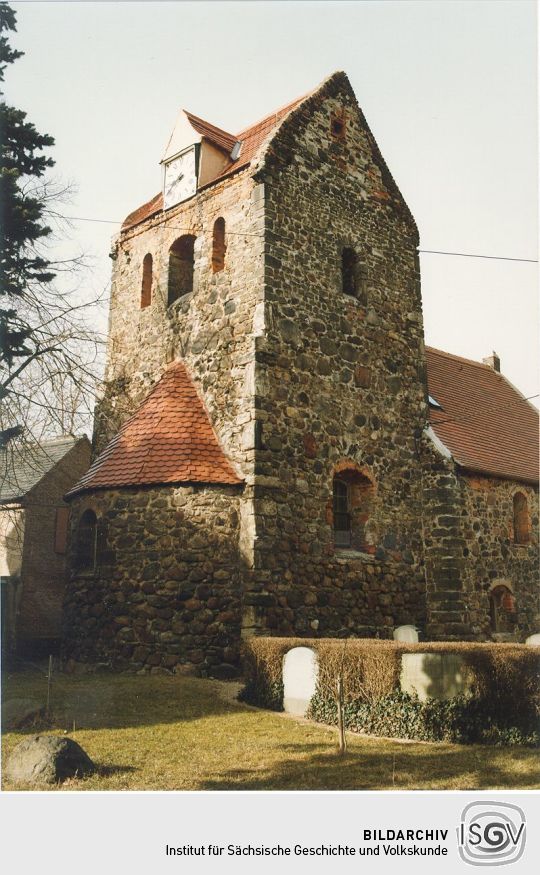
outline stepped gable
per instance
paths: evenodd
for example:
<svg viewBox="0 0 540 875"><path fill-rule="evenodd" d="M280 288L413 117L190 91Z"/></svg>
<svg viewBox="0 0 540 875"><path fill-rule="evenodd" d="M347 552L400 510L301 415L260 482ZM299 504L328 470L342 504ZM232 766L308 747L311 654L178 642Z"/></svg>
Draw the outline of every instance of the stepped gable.
<svg viewBox="0 0 540 875"><path fill-rule="evenodd" d="M505 377L488 365L456 356L428 347L426 351L428 388L430 396L441 405L442 410L430 408L430 423L437 436L447 447L458 464L468 470L529 483L538 483L539 469L538 412Z"/></svg>
<svg viewBox="0 0 540 875"><path fill-rule="evenodd" d="M212 180L206 184L204 188L250 165L262 146L276 127L281 123L285 116L304 100L307 95L303 95L290 103L267 116L258 122L235 135L231 135L198 117L186 111L186 115L196 130L216 145L230 152L236 141L242 142L239 157L228 166ZM128 215L121 227L123 231L136 226L143 221L157 214L163 210L163 195L160 193Z"/></svg>
<svg viewBox="0 0 540 875"><path fill-rule="evenodd" d="M243 481L237 476L220 446L203 403L183 363L177 360L170 365L137 411L124 425L94 462L87 473L68 493L69 498L82 491L131 486L189 483L224 484L238 485Z"/></svg>

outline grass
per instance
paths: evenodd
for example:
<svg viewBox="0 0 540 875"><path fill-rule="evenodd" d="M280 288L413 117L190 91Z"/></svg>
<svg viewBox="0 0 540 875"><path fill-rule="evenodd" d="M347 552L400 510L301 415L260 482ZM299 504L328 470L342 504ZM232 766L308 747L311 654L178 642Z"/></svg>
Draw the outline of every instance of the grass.
<svg viewBox="0 0 540 875"><path fill-rule="evenodd" d="M336 730L243 705L232 699L230 684L179 676L88 675L74 676L57 674L53 682L51 704L54 717L46 732L61 734L66 730L100 767L97 773L84 779L74 779L51 789L88 790L451 790L512 788L529 789L540 788L540 767L537 750L406 742L348 734L348 753L344 759L336 755ZM44 701L46 685L45 674L21 672L3 678L3 698L34 698ZM39 730L33 728L4 734L2 756L6 756L22 738ZM3 790L28 788L4 783Z"/></svg>

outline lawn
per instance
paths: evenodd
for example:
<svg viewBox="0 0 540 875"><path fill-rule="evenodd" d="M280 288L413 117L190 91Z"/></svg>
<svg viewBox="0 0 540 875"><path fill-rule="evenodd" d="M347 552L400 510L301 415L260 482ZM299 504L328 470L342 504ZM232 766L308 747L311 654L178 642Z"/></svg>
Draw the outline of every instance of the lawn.
<svg viewBox="0 0 540 875"><path fill-rule="evenodd" d="M348 734L348 752L345 758L337 757L335 730L244 705L234 700L230 684L181 676L147 676L100 674L75 676L58 674L54 679L51 699L52 725L44 731L61 734L67 731L100 767L98 773L88 778L68 781L58 789L85 790L444 790L513 788L524 789L540 788L540 765L537 751L524 748L503 748L407 742ZM21 672L3 677L3 698L45 698L46 682L44 673ZM36 727L4 734L2 748L3 758L25 735L37 733ZM3 790L16 789L3 783Z"/></svg>

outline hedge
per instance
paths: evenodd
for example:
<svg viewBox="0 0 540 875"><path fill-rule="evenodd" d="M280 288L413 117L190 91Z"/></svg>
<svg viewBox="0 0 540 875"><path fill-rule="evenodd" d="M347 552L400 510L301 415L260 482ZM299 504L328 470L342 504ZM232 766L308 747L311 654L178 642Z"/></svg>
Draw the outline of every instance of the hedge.
<svg viewBox="0 0 540 875"><path fill-rule="evenodd" d="M283 710L282 664L284 655L295 646L311 647L318 655L319 675L316 691L309 706L308 716L317 721L336 724L336 681L341 669L343 673L345 726L351 730L382 736L438 741L539 745L540 741L540 648L516 644L454 642L427 642L413 644L377 639L314 639L253 637L243 643L243 661L246 684L240 696L244 701L275 710ZM445 701L430 699L424 702L400 689L401 658L404 653L439 653L458 654L463 660L470 691Z"/></svg>

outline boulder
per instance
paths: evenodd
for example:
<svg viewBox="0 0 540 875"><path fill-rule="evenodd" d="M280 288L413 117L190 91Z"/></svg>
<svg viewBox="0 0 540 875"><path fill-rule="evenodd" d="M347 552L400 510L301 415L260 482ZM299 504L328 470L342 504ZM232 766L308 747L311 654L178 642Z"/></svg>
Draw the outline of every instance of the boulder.
<svg viewBox="0 0 540 875"><path fill-rule="evenodd" d="M69 738L49 735L36 735L24 739L12 752L7 761L4 774L6 780L15 783L56 783L72 777L80 777L93 772L97 768L85 752L76 742Z"/></svg>

